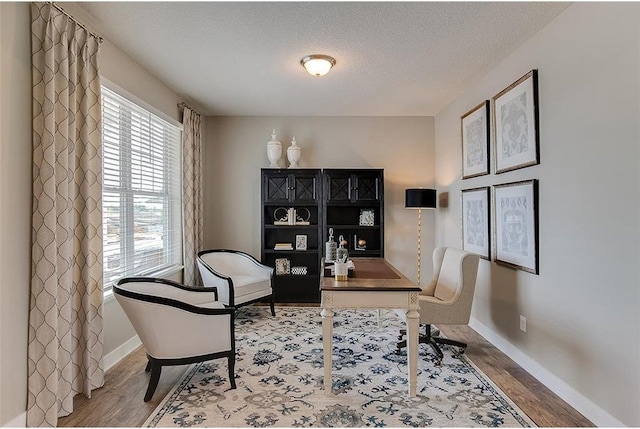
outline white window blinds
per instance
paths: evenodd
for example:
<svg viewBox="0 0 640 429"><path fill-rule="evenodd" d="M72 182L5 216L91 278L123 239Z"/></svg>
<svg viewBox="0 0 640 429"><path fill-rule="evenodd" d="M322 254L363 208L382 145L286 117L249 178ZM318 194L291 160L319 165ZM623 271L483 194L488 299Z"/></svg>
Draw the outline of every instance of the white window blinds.
<svg viewBox="0 0 640 429"><path fill-rule="evenodd" d="M117 280L124 277L150 275L182 264L181 165L181 130L103 86L102 87L103 127L103 217L104 283L105 290L109 289Z"/></svg>

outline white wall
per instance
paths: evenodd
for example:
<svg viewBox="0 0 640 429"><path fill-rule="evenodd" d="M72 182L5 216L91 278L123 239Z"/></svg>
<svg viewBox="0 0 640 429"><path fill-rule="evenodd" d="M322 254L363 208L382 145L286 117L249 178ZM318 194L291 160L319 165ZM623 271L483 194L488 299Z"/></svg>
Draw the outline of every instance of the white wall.
<svg viewBox="0 0 640 429"><path fill-rule="evenodd" d="M472 317L498 338L504 339L508 348L552 379L558 377L566 395L579 410L599 424L640 426L640 272L640 130L640 6L636 3L575 3L487 75L482 78L436 117L436 180L440 191L449 193L449 208L438 211L438 244L461 246L460 189L534 178L539 178L540 275L533 275L481 261ZM510 172L460 181L460 116L483 100L488 99L534 67L539 70L541 165ZM519 332L519 315L527 316L527 334Z"/></svg>
<svg viewBox="0 0 640 429"><path fill-rule="evenodd" d="M31 85L30 24L29 3L2 3L0 8L0 210L0 425L8 424L25 411L27 394L26 384L27 368L27 319L29 300L31 240L31 155L32 151L31 110Z"/></svg>
<svg viewBox="0 0 640 429"><path fill-rule="evenodd" d="M384 168L385 186L385 254L395 266L409 277L416 279L416 238L417 212L404 209L404 188L434 185L434 133L432 117L209 117L206 121L206 142L204 151L205 229L205 248L226 247L244 250L260 258L260 168L269 166L266 154L266 144L269 140L272 129L276 129L283 148L281 166L285 168L286 150L291 140L294 135L302 152L300 167L305 168ZM423 215L423 262L423 283L431 274L431 258L435 219L432 211Z"/></svg>

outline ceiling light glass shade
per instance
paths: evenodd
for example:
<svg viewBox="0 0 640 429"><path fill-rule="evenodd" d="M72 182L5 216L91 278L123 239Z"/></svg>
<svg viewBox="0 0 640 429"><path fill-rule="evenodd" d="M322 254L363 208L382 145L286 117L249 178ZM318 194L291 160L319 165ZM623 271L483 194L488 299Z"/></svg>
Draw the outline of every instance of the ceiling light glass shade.
<svg viewBox="0 0 640 429"><path fill-rule="evenodd" d="M315 55L310 55L303 58L300 63L305 69L308 73L314 76L319 77L326 75L330 70L336 63L335 59L329 56L320 54L313 54Z"/></svg>

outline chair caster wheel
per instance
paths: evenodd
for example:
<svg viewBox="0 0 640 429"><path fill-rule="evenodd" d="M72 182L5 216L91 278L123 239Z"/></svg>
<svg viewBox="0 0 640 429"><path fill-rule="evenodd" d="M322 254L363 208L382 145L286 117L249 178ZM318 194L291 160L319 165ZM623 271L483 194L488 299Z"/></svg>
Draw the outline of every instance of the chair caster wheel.
<svg viewBox="0 0 640 429"><path fill-rule="evenodd" d="M464 348L459 348L458 350L458 354L462 355L463 354L464 354L466 349Z"/></svg>
<svg viewBox="0 0 640 429"><path fill-rule="evenodd" d="M435 366L440 367L442 364L442 360L436 360L434 363Z"/></svg>

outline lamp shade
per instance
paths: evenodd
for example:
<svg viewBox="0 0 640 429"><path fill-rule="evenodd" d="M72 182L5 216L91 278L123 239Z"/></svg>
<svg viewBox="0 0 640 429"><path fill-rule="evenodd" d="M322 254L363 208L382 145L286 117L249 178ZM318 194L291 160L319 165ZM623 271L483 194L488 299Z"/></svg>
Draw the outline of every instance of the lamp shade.
<svg viewBox="0 0 640 429"><path fill-rule="evenodd" d="M406 189L405 194L405 208L418 209L429 208L436 209L436 189L414 188L410 189Z"/></svg>

